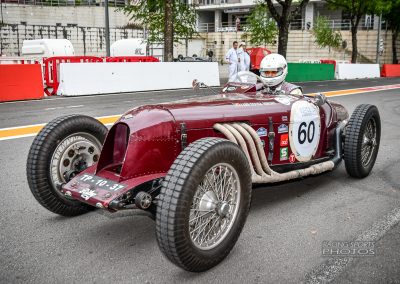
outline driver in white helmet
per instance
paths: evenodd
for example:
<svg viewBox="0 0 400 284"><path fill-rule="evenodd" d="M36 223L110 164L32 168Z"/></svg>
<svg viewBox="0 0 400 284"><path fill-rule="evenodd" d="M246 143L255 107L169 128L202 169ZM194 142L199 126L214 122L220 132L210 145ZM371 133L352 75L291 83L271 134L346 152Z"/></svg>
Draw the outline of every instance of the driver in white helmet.
<svg viewBox="0 0 400 284"><path fill-rule="evenodd" d="M286 76L288 72L288 68L287 63L285 59L282 55L278 54L269 54L263 58L260 64L260 68L259 72L264 85L264 91L275 93L281 93L302 96L302 91L301 87L288 83L284 81Z"/></svg>

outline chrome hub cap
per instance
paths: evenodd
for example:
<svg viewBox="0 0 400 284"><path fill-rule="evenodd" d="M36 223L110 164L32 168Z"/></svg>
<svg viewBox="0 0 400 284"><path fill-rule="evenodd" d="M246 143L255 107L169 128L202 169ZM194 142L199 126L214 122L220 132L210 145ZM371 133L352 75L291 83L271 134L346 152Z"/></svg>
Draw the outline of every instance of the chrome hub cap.
<svg viewBox="0 0 400 284"><path fill-rule="evenodd" d="M377 132L376 131L376 123L374 119L370 119L367 124L363 135L363 139L361 151L361 158L362 164L364 167L368 166L372 158L377 144L376 141Z"/></svg>
<svg viewBox="0 0 400 284"><path fill-rule="evenodd" d="M227 163L220 163L210 168L199 185L194 195L193 201L191 206L189 222L189 231L192 242L196 247L204 250L208 250L214 248L223 241L230 231L237 217L240 199L240 184L238 175L235 169Z"/></svg>
<svg viewBox="0 0 400 284"><path fill-rule="evenodd" d="M199 204L199 209L202 211L211 211L215 209L216 207L216 203L218 199L213 191L207 191L202 197Z"/></svg>
<svg viewBox="0 0 400 284"><path fill-rule="evenodd" d="M223 203L219 203L217 212L220 217L225 218L229 213L230 209L230 205L226 202L221 202Z"/></svg>
<svg viewBox="0 0 400 284"><path fill-rule="evenodd" d="M63 183L68 182L66 176L74 173L78 173L97 162L98 161L102 145L95 137L87 133L78 133L67 137L58 144L51 159L50 166L52 183L56 188Z"/></svg>

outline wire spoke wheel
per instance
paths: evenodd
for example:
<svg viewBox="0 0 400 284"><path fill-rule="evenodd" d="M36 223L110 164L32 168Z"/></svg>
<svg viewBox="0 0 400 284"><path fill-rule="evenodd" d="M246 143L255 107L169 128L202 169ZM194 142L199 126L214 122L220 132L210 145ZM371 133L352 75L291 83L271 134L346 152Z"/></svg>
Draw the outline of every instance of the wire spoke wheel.
<svg viewBox="0 0 400 284"><path fill-rule="evenodd" d="M240 186L238 174L233 167L225 163L221 163L214 166L205 174L204 178L199 185L193 199L189 221L189 229L191 239L195 246L201 249L206 250L211 249L218 245L224 239L231 228L238 211L240 199Z"/></svg>
<svg viewBox="0 0 400 284"><path fill-rule="evenodd" d="M368 165L370 162L374 152L374 150L376 146L376 125L375 120L371 119L368 122L364 132L363 138L362 149L362 163L364 167Z"/></svg>
<svg viewBox="0 0 400 284"><path fill-rule="evenodd" d="M344 145L344 158L346 170L350 176L358 178L366 177L371 171L374 165L379 149L381 128L380 117L378 110L375 106L366 104L357 106L357 107L354 111L346 127Z"/></svg>
<svg viewBox="0 0 400 284"><path fill-rule="evenodd" d="M187 146L175 160L164 180L157 205L156 224L156 235L160 249L171 262L189 271L199 272L207 270L221 262L229 253L235 244L242 230L249 211L251 198L251 173L249 164L243 151L235 144L227 140L218 138L202 138Z"/></svg>

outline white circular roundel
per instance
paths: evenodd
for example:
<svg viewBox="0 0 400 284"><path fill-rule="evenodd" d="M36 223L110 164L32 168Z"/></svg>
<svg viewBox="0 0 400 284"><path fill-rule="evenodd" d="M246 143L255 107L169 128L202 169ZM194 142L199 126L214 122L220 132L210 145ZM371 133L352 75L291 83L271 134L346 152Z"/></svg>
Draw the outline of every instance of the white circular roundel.
<svg viewBox="0 0 400 284"><path fill-rule="evenodd" d="M319 108L313 104L306 101L297 101L292 104L289 128L289 140L291 149L298 161L303 162L309 161L315 153L318 147L320 138L320 127L321 129Z"/></svg>

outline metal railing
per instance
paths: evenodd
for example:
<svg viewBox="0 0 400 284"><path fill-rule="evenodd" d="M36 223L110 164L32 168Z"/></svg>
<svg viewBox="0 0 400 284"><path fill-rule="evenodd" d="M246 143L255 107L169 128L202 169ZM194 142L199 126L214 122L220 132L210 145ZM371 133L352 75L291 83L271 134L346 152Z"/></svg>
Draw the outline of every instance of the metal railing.
<svg viewBox="0 0 400 284"><path fill-rule="evenodd" d="M197 31L200 32L231 32L242 31L246 28L242 25L240 25L238 31L235 24L234 23L222 22L220 26L216 27L215 24L216 23L199 23L197 27Z"/></svg>
<svg viewBox="0 0 400 284"><path fill-rule="evenodd" d="M196 5L203 6L209 5L213 5L228 4L241 3L241 0L195 0L192 2Z"/></svg>
<svg viewBox="0 0 400 284"><path fill-rule="evenodd" d="M75 54L84 55L105 55L105 29L101 27L59 26L39 25L21 25L5 24L0 26L0 55L15 56L20 56L23 43L24 40L43 39L60 39L64 38L70 40L74 47ZM134 38L143 38L143 30L116 28L110 28L110 42L114 42L121 39Z"/></svg>
<svg viewBox="0 0 400 284"><path fill-rule="evenodd" d="M337 30L349 30L351 25L350 20L334 19L330 19L332 20L327 20L327 22L330 28ZM312 28L310 23L300 19L301 20L293 20L290 24L289 30L308 30ZM359 27L360 29L362 28L361 23Z"/></svg>
<svg viewBox="0 0 400 284"><path fill-rule="evenodd" d="M26 5L49 6L104 6L104 0L0 0L2 4L3 3L7 4ZM112 7L123 7L128 4L129 0L109 0L109 6Z"/></svg>
<svg viewBox="0 0 400 284"><path fill-rule="evenodd" d="M229 24L228 22L223 22L220 26L216 27L214 23L199 23L197 27L198 32L237 32L236 25L233 23ZM350 30L351 25L350 20L334 19L328 21L328 23L331 28L337 30ZM308 23L303 20L293 20L289 26L289 30L308 30L312 28L310 23ZM366 23L365 21L361 21L357 29L364 30L370 30L374 29L373 23ZM246 26L241 24L238 31L246 31ZM382 24L382 29L386 28L385 27L385 23Z"/></svg>

